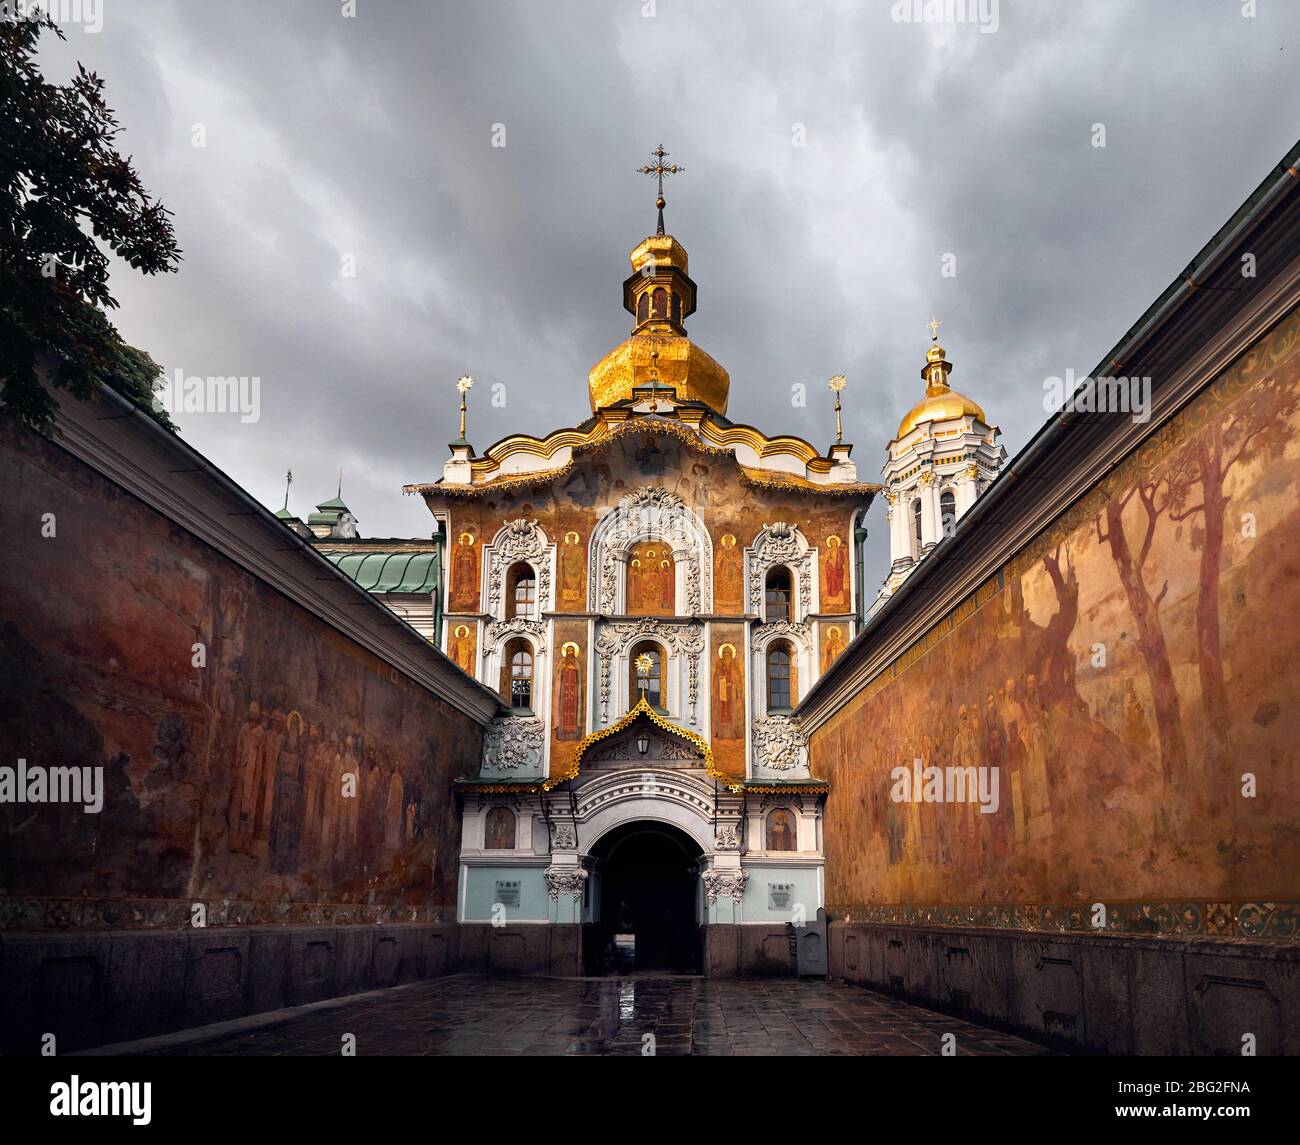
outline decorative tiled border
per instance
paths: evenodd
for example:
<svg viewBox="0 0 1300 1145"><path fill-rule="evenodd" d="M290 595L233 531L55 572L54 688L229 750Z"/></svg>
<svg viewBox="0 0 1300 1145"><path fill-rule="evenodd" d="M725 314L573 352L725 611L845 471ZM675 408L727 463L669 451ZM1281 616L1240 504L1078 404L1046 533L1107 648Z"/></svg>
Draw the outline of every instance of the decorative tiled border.
<svg viewBox="0 0 1300 1145"><path fill-rule="evenodd" d="M206 927L234 927L268 925L367 925L408 923L429 924L455 920L453 906L411 906L345 903L316 903L222 900L48 898L0 895L0 931L64 930L81 931L132 929L172 930L191 928L193 906L201 902L206 910Z"/></svg>
<svg viewBox="0 0 1300 1145"><path fill-rule="evenodd" d="M1300 901L1251 901L1233 902L1171 901L1156 902L1105 902L1105 926L1095 927L1092 922L1095 904L1015 904L940 905L916 907L896 905L862 905L828 908L832 920L896 925L1004 929L1035 932L1098 933L1176 937L1226 937L1293 941L1300 937Z"/></svg>

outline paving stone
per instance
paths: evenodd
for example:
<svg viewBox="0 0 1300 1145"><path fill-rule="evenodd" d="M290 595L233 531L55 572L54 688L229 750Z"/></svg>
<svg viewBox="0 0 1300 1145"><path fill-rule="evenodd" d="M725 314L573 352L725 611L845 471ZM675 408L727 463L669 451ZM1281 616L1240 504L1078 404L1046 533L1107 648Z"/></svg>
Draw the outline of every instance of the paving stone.
<svg viewBox="0 0 1300 1145"><path fill-rule="evenodd" d="M308 1006L282 1011L276 1021L249 1032L223 1027L194 1030L162 1047L143 1042L122 1046L120 1052L234 1056L338 1055L343 1033L355 1034L360 1055L499 1056L640 1056L646 1034L654 1034L656 1055L805 1056L932 1056L941 1053L943 1034L954 1033L958 1056L1042 1055L1053 1052L1031 1041L921 1008L895 998L842 982L785 979L755 980L676 977L509 979L463 974L411 984L320 1009Z"/></svg>

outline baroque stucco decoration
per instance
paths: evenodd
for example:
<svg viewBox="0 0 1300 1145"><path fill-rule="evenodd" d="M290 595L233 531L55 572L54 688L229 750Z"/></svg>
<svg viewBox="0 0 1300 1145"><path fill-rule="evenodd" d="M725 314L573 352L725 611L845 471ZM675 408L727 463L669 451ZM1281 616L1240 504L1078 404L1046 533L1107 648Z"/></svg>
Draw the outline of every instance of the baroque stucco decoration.
<svg viewBox="0 0 1300 1145"><path fill-rule="evenodd" d="M484 636L484 651L494 648L506 640L517 635L528 635L534 640L535 650L539 655L547 650L545 641L547 626L546 622L517 616L505 621L493 621L486 626Z"/></svg>
<svg viewBox="0 0 1300 1145"><path fill-rule="evenodd" d="M687 666L687 706L691 723L696 724L701 670L701 658L705 645L703 626L699 621L675 622L646 617L633 621L617 622L603 626L594 648L600 660L600 697L602 722L607 720L612 696L611 661L636 641L648 637L662 640L670 649L670 667L672 658L685 657Z"/></svg>
<svg viewBox="0 0 1300 1145"><path fill-rule="evenodd" d="M485 729L482 764L483 769L515 770L537 766L541 763L545 732L544 721L536 717L503 717L495 720Z"/></svg>
<svg viewBox="0 0 1300 1145"><path fill-rule="evenodd" d="M807 740L791 717L777 714L756 718L753 728L753 745L755 764L760 767L783 772L799 770L806 771L808 766L808 753Z"/></svg>
<svg viewBox="0 0 1300 1145"><path fill-rule="evenodd" d="M581 867L549 867L543 872L550 899L556 902L561 894L581 897L588 872Z"/></svg>
<svg viewBox="0 0 1300 1145"><path fill-rule="evenodd" d="M525 561L532 565L537 574L537 607L542 610L550 606L553 571L551 547L544 532L536 520L520 518L508 522L498 531L491 545L487 592L487 609L494 616L501 616L504 603L504 584L507 571L516 563Z"/></svg>
<svg viewBox="0 0 1300 1145"><path fill-rule="evenodd" d="M621 601L624 591L623 571L626 554L630 546L641 540L654 539L669 542L673 546L675 563L684 562L683 595L679 602L686 614L708 612L712 607L712 543L705 525L680 497L661 488L646 486L622 497L617 506L601 519L592 533L589 550L590 568L599 571L599 576L589 577L589 610L607 615L622 611Z"/></svg>
<svg viewBox="0 0 1300 1145"><path fill-rule="evenodd" d="M798 618L805 618L814 611L814 585L813 552L806 538L797 525L779 522L765 525L749 551L749 602L751 614L764 616L764 596L767 573L775 566L784 566L789 568L797 586L795 597Z"/></svg>
<svg viewBox="0 0 1300 1145"><path fill-rule="evenodd" d="M737 904L741 901L750 873L743 869L729 870L710 869L701 876L705 888L708 905L714 905L720 897L732 898Z"/></svg>
<svg viewBox="0 0 1300 1145"><path fill-rule="evenodd" d="M715 834L715 848L720 851L731 850L740 850L740 839L738 829L735 824L727 823L718 825Z"/></svg>

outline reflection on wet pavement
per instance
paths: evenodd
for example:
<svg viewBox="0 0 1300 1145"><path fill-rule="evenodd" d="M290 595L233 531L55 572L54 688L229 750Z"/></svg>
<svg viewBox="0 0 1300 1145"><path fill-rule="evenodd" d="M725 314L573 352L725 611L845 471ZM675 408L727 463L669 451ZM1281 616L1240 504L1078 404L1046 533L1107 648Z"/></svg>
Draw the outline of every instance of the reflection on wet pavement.
<svg viewBox="0 0 1300 1145"><path fill-rule="evenodd" d="M939 1055L944 1034L955 1034L957 1055L1036 1055L1051 1052L1027 1040L934 1012L866 989L834 981L782 979L706 979L697 977L557 978L499 978L462 974L371 994L322 1007L283 1011L284 1019L246 1031L191 1031L189 1041L165 1047L123 1046L125 1052L221 1055L338 1055L344 1034L355 1035L358 1055L822 1055Z"/></svg>

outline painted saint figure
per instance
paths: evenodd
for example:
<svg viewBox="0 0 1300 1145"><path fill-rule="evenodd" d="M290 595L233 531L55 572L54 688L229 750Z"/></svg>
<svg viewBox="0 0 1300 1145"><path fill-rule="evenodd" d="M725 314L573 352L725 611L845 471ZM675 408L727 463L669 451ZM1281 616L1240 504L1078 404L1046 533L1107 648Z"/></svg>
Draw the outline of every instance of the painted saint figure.
<svg viewBox="0 0 1300 1145"><path fill-rule="evenodd" d="M713 735L720 739L738 739L741 735L741 708L738 684L738 670L735 645L724 643L719 648L714 667L712 684L713 710Z"/></svg>
<svg viewBox="0 0 1300 1145"><path fill-rule="evenodd" d="M832 535L826 539L825 576L826 595L824 606L846 606L847 566L846 550L841 537L837 535Z"/></svg>
<svg viewBox="0 0 1300 1145"><path fill-rule="evenodd" d="M742 577L742 559L735 534L727 533L721 537L716 559L715 584L715 598L718 609L729 611L740 609L743 592Z"/></svg>
<svg viewBox="0 0 1300 1145"><path fill-rule="evenodd" d="M580 739L581 720L580 701L581 678L580 673L580 651L577 643L569 642L563 645L561 659L558 668L559 680L557 690L558 695L557 734L558 739Z"/></svg>

